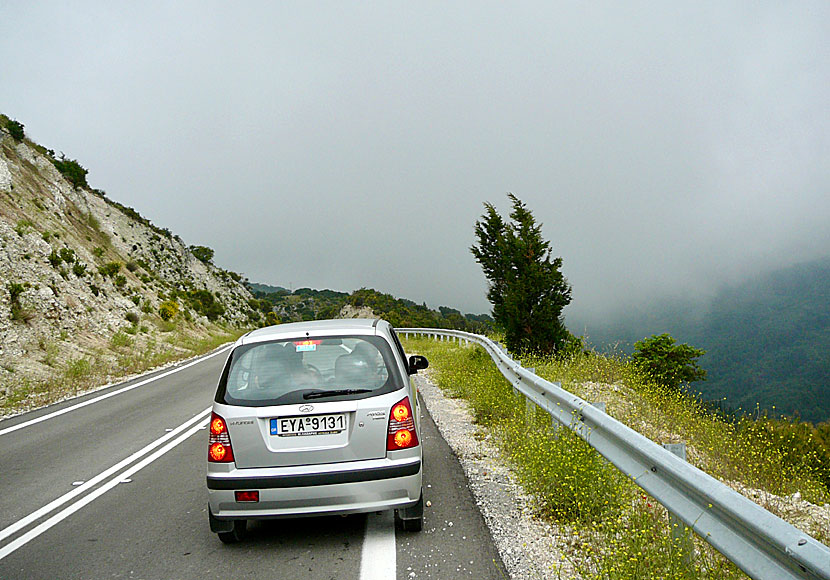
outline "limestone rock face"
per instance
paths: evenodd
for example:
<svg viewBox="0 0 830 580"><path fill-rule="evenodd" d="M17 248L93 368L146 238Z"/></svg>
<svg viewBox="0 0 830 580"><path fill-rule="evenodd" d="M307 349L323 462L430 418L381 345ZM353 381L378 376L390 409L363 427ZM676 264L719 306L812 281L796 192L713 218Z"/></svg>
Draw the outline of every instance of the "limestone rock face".
<svg viewBox="0 0 830 580"><path fill-rule="evenodd" d="M215 323L239 327L248 324L250 292L243 286L239 275L198 260L179 237L154 225L134 210L110 200L100 191L72 185L54 165L52 153L26 140L18 142L0 127L0 397L14 384L45 377L71 360L86 356L94 365L96 348L110 341L113 334L130 330L137 342L162 342L171 326L159 317L159 304L168 299L180 303L176 322L198 334Z"/></svg>

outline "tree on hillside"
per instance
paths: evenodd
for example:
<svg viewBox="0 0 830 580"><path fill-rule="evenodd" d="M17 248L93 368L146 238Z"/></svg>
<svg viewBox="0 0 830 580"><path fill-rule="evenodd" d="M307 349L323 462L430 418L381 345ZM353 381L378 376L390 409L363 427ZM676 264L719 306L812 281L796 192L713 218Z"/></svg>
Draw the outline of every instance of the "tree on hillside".
<svg viewBox="0 0 830 580"><path fill-rule="evenodd" d="M677 344L674 338L668 334L653 335L634 344L636 350L632 356L633 363L644 371L659 384L677 390L681 384L706 379L706 371L698 366L697 359L704 355L705 351L686 344Z"/></svg>
<svg viewBox="0 0 830 580"><path fill-rule="evenodd" d="M51 159L53 164L65 178L75 187L89 187L86 178L88 171L75 160L67 158L62 154L60 159Z"/></svg>
<svg viewBox="0 0 830 580"><path fill-rule="evenodd" d="M211 264L214 256L214 250L208 247L204 246L191 245L189 249L195 258L206 264Z"/></svg>
<svg viewBox="0 0 830 580"><path fill-rule="evenodd" d="M488 282L488 299L493 305L493 319L504 329L507 349L520 353L549 354L560 350L574 338L565 327L561 313L563 308L571 302L571 288L561 271L562 257L551 257L551 244L542 237L541 224L537 224L530 210L514 194L508 194L513 206L509 223L501 217L491 203L485 203L485 214L475 223L475 233L479 244L471 246L471 251L481 265Z"/></svg>
<svg viewBox="0 0 830 580"><path fill-rule="evenodd" d="M9 133L14 139L18 141L22 141L25 136L24 125L18 121L14 120L9 120L7 126Z"/></svg>

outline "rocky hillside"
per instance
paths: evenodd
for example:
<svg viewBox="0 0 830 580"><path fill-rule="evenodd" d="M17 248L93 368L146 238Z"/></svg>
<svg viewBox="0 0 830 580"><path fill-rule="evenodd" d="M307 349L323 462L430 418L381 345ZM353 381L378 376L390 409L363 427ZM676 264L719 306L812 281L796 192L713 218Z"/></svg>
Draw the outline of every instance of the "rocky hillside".
<svg viewBox="0 0 830 580"><path fill-rule="evenodd" d="M107 368L107 375L136 366L126 363L131 356L156 357L160 351L182 350L179 345L247 325L260 315L250 311L249 302L253 297L241 283L241 275L214 267L210 248L187 246L178 236L154 225L131 208L124 207L86 184L86 171L78 162L63 158L21 136L22 128L0 115L0 347L0 404L15 391L70 377L79 368L93 374L97 367Z"/></svg>

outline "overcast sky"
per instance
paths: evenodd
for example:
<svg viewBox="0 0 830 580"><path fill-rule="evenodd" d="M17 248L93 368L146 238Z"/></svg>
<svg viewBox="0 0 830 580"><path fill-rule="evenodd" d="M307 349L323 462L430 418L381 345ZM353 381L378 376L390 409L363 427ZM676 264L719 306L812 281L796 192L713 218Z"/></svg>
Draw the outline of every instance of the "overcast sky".
<svg viewBox="0 0 830 580"><path fill-rule="evenodd" d="M508 212L507 191L514 193L532 209L573 287L573 302L565 313L576 318L602 314L659 297L711 292L719 284L787 264L830 255L830 2L464 2L43 2L0 0L0 112L24 123L28 136L89 168L89 183L192 244L214 247L216 263L261 283L351 291L364 285L410 299L477 312L488 311L485 280L469 249L485 200Z"/></svg>

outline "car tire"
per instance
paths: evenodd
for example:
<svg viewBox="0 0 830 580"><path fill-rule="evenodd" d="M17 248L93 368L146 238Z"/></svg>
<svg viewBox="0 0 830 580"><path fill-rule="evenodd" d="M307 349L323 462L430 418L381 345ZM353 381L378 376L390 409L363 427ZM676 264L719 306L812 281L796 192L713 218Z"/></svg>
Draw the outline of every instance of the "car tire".
<svg viewBox="0 0 830 580"><path fill-rule="evenodd" d="M421 532L423 525L423 515L419 518L402 520L402 527L404 531L411 532Z"/></svg>
<svg viewBox="0 0 830 580"><path fill-rule="evenodd" d="M418 501L413 507L401 509L395 511L395 519L400 522L400 526L404 531L413 532L418 532L422 530L423 524L423 492L422 490Z"/></svg>
<svg viewBox="0 0 830 580"><path fill-rule="evenodd" d="M234 544L240 542L244 539L247 526L247 520L233 520L233 529L228 532L220 532L217 534L221 542L225 544Z"/></svg>

